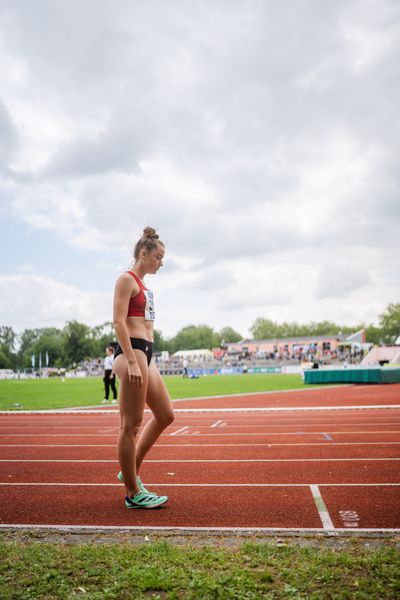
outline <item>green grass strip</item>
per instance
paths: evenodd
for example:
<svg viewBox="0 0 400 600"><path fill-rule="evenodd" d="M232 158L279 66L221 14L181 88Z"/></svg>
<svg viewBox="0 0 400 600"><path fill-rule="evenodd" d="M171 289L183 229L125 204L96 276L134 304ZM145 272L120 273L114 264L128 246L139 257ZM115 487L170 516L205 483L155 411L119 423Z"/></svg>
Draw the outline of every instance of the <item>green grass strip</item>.
<svg viewBox="0 0 400 600"><path fill-rule="evenodd" d="M58 408L70 408L82 406L98 406L104 397L103 384L101 377L92 377L88 378L67 379L56 378L29 380L0 380L0 410L36 410ZM309 389L316 386L304 385L301 375L291 374L246 374L244 375L216 375L204 377L197 379L184 379L178 376L165 376L164 379L172 399L256 392L287 390L301 388Z"/></svg>
<svg viewBox="0 0 400 600"><path fill-rule="evenodd" d="M373 550L358 546L337 550L333 549L295 546L278 547L268 543L244 543L241 547L232 549L223 547L207 546L199 548L189 546L181 547L162 542L134 545L126 543L72 546L32 542L28 544L18 543L0 544L0 592L2 600L52 599L85 598L89 600L176 599L279 599L284 598L331 599L392 599L400 596L400 550L394 547L379 546Z"/></svg>

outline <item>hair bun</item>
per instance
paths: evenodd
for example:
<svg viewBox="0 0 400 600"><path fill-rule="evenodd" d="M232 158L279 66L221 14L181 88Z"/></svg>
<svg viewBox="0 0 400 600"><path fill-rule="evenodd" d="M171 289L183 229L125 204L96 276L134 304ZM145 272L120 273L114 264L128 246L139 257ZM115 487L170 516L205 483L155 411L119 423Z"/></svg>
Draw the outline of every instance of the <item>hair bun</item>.
<svg viewBox="0 0 400 600"><path fill-rule="evenodd" d="M156 230L154 228L147 226L143 231L143 237L149 238L152 239L159 239L159 235L157 233L156 235Z"/></svg>

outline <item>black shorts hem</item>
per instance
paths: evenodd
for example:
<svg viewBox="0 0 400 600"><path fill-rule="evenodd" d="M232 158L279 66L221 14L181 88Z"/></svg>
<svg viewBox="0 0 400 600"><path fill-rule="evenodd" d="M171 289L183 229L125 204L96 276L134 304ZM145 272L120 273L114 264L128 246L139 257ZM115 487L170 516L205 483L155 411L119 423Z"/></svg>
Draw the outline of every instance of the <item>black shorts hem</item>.
<svg viewBox="0 0 400 600"><path fill-rule="evenodd" d="M150 365L153 353L153 342L139 338L130 338L131 345L132 349L137 349L143 351L147 358L147 364ZM119 355L124 353L121 347L118 343L114 353L114 359Z"/></svg>

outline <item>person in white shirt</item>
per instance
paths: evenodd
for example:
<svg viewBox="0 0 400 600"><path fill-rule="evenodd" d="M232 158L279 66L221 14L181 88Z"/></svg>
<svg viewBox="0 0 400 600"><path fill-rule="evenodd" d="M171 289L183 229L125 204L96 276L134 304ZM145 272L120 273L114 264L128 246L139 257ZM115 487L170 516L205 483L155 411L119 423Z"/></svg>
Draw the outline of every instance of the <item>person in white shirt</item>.
<svg viewBox="0 0 400 600"><path fill-rule="evenodd" d="M188 378L188 360L185 358L184 357L183 364L183 378Z"/></svg>
<svg viewBox="0 0 400 600"><path fill-rule="evenodd" d="M104 375L103 379L105 391L105 397L103 401L104 404L109 401L110 386L113 394L113 403L116 403L117 397L117 390L115 384L115 374L113 370L114 350L113 346L108 346L105 351L106 352L106 356L104 360Z"/></svg>

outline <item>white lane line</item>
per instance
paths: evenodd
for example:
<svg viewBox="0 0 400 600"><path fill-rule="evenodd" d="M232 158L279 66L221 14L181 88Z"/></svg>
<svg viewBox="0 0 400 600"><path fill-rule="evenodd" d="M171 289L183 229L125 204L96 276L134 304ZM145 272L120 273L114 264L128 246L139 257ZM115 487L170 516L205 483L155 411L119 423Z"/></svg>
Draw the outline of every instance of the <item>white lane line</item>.
<svg viewBox="0 0 400 600"><path fill-rule="evenodd" d="M180 433L185 431L189 429L189 428L190 427L186 426L184 427L183 427L169 434L170 436L174 436L180 434Z"/></svg>
<svg viewBox="0 0 400 600"><path fill-rule="evenodd" d="M324 530L334 531L334 526L329 514L328 510L324 502L319 489L318 485L314 484L310 485L311 492L313 496L315 504L317 508Z"/></svg>
<svg viewBox="0 0 400 600"><path fill-rule="evenodd" d="M100 531L156 531L167 531L174 532L178 531L191 532L225 532L229 533L246 532L271 533L285 534L292 533L325 533L332 535L323 528L296 528L274 527L221 527L171 526L119 525L114 526L104 525L66 525L14 524L0 524L0 529L38 529L53 530L65 532L78 530L82 532ZM346 534L349 532L354 532L366 534L371 533L378 533L385 536L391 536L400 532L400 528L368 528L352 529L336 528L334 534Z"/></svg>
<svg viewBox="0 0 400 600"><path fill-rule="evenodd" d="M27 429L69 429L76 430L77 424L73 425L54 425L50 423L46 425L42 425L28 424L23 426L17 425L0 426L0 430L18 429L23 431ZM106 431L110 432L110 430L114 431L118 431L117 425L113 426L107 426L107 428L105 424L98 423L97 426L89 426L85 424L78 425L83 429L92 429L102 431ZM60 419L57 421L60 422Z"/></svg>
<svg viewBox="0 0 400 600"><path fill-rule="evenodd" d="M374 424L385 425L397 425L400 421L400 414L394 418L389 420L387 416L380 418L375 414L368 420L359 420L363 415L354 415L353 419L350 414L344 415L336 415L328 419L322 419L321 415L311 415L304 421L304 415L265 415L265 426L272 427L294 425L307 427L317 425L324 426L332 426L332 423L343 426L360 425L370 425L373 418ZM61 419L58 415L56 420L43 420L36 418L22 424L18 423L18 419L5 420L0 418L0 423L7 423L4 425L0 425L0 430L6 430L10 428L18 428L24 430L33 428L38 429L55 428L53 429L73 428L77 428L77 419L71 420ZM260 419L260 415L247 415L235 414L231 416L231 424L229 425L224 421L221 423L228 428L259 427ZM97 422L83 423L79 420L79 426L83 428L92 429L106 428L113 429L118 427L117 419L110 419L102 423L99 419ZM184 415L184 421L191 420L198 427L209 427L209 418L205 415ZM149 420L146 415L143 424ZM178 418L174 421L178 424Z"/></svg>
<svg viewBox="0 0 400 600"><path fill-rule="evenodd" d="M326 426L345 427L370 427L372 419L374 422L374 426L385 427L395 427L400 425L400 421L381 422L371 418L371 422L342 422L338 421L332 424L332 420L328 423L317 421L315 423L305 422L295 422L283 421L278 423L269 421L262 425L266 433L270 430L275 430L278 428L302 427L308 429L322 428ZM31 432L29 435L39 434L46 431L49 433L62 431L65 435L69 435L77 430L78 424L72 426L58 425L48 425L37 425L17 426L19 425L0 426L0 435L22 435L27 431ZM219 420L214 423L210 426L206 423L193 422L191 426L207 431L210 428L224 427L227 434L232 430L240 430L247 429L250 431L244 433L257 435L251 430L260 428L260 419L257 419L257 424L246 425L240 424L227 426L225 421ZM118 427L106 427L103 425L93 426L79 425L79 430L91 430L90 436L94 433L103 434L116 434L118 431ZM380 429L384 433L387 429ZM32 433L33 429L36 432Z"/></svg>
<svg viewBox="0 0 400 600"><path fill-rule="evenodd" d="M380 457L376 458L366 457L368 458L314 458L258 459L169 459L148 459L145 463L271 463L294 462L357 462L390 461L400 461L400 458L384 458ZM0 463L114 463L118 463L118 459L23 459L0 459Z"/></svg>
<svg viewBox="0 0 400 600"><path fill-rule="evenodd" d="M245 407L223 408L174 408L174 413L226 413L249 412L284 412L319 411L363 410L380 409L400 409L400 404L386 404L384 405L354 405L332 406L315 406L293 407ZM93 410L93 406L91 410L57 410L53 409L48 411L44 410L40 411L31 410L23 411L0 411L0 415L4 414L10 416L34 414L42 415L49 414L88 415L86 414L119 415L118 409L105 409ZM151 413L150 409L145 409L144 413Z"/></svg>
<svg viewBox="0 0 400 600"><path fill-rule="evenodd" d="M297 431L275 432L269 432L263 431L261 432L241 432L221 433L217 432L207 433L201 433L198 435L205 437L210 437L223 436L227 437L246 436L274 436L297 435L321 435L320 431ZM356 430L349 431L330 431L329 434L362 434L360 435L369 434L396 434L400 433L400 430L370 430L366 431ZM18 436L23 434L14 434ZM51 435L59 435L57 434L48 434ZM64 434L67 435L75 435L73 434ZM94 434L85 434L88 435L96 435ZM39 435L46 435L44 434L36 434ZM1 434L0 437L4 437Z"/></svg>
<svg viewBox="0 0 400 600"><path fill-rule="evenodd" d="M211 428L217 427L224 422L222 420L218 420L210 426L213 427Z"/></svg>
<svg viewBox="0 0 400 600"><path fill-rule="evenodd" d="M320 483L316 484L302 483L146 483L147 486L170 487L208 487L212 488L219 487L230 487L234 488L238 487L251 488L264 488L283 487L287 488L294 487L304 487L308 488L312 485L316 485L319 487L399 487L400 483ZM123 483L87 483L71 482L67 483L63 482L0 482L0 487L11 487L15 486L19 487L23 486L38 487L48 486L52 487L56 486L69 487L121 487Z"/></svg>
<svg viewBox="0 0 400 600"><path fill-rule="evenodd" d="M306 443L272 443L236 444L217 444L190 444L155 444L152 448L187 448L230 447L234 448L239 447L265 447L269 448L274 447L294 447L298 448L307 447L327 447L327 443L314 442ZM27 445L15 444L0 444L0 448L88 448L115 448L115 444L31 444ZM356 446L383 445L387 446L396 445L400 445L400 441L379 441L375 442L332 442L328 447L337 446Z"/></svg>
<svg viewBox="0 0 400 600"><path fill-rule="evenodd" d="M273 436L296 435L320 435L320 431L298 432L264 432L244 433L198 433L199 436L209 437L224 436L230 437L243 436ZM99 437L100 434L90 433L35 433L31 434L25 433L19 433L15 434L0 434L0 438L21 437ZM339 434L343 435L354 434L362 435L371 434L396 434L400 433L400 430L375 430L373 431L330 431L329 434ZM171 436L179 434L183 436L192 434L184 432L190 427L186 426L170 434L164 434L164 438L167 435ZM115 437L115 434L101 434L101 437L111 436Z"/></svg>

